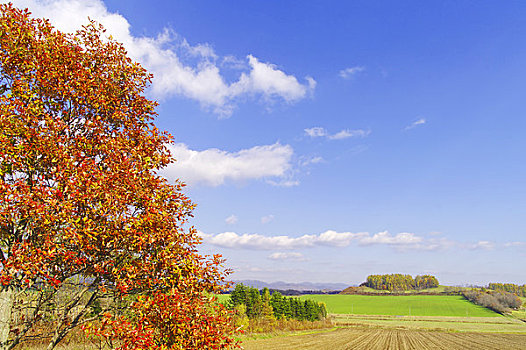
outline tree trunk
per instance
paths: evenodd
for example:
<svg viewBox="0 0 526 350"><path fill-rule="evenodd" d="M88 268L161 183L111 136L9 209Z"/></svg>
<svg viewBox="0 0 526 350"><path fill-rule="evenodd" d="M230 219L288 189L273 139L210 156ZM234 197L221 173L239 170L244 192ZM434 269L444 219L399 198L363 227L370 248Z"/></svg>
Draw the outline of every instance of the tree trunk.
<svg viewBox="0 0 526 350"><path fill-rule="evenodd" d="M0 293L0 349L8 349L8 344L10 329L12 309L14 301L14 290L11 288L4 288Z"/></svg>

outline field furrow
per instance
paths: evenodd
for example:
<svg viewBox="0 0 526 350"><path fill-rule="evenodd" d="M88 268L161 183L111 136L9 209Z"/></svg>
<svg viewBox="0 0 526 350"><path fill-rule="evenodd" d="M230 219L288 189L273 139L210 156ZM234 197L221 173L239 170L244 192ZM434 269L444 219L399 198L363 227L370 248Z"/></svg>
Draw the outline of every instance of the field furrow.
<svg viewBox="0 0 526 350"><path fill-rule="evenodd" d="M413 330L373 328L356 328L342 328L332 331L321 333L279 337L267 339L247 340L243 344L245 349L250 350L279 349L319 349L342 350L346 349L361 350L436 350L463 350L467 349L494 350L508 349L513 350L526 349L526 335L498 334L455 333L419 331Z"/></svg>

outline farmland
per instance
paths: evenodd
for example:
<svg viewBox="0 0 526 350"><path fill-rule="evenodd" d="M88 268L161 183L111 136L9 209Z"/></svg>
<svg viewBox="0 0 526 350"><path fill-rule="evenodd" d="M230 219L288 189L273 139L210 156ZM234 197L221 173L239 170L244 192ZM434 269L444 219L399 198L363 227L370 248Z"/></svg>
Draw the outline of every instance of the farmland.
<svg viewBox="0 0 526 350"><path fill-rule="evenodd" d="M286 333L278 334L266 339L257 339L245 336L243 342L244 349L250 350L283 348L290 349L401 349L449 349L453 350L470 348L485 349L526 349L526 324L516 318L503 316L485 308L476 305L459 296L435 295L380 296L368 295L305 295L300 297L325 303L335 326L330 330L299 333Z"/></svg>
<svg viewBox="0 0 526 350"><path fill-rule="evenodd" d="M468 301L461 296L410 295L406 296L382 296L360 295L307 295L301 297L315 300L326 304L328 312L332 314L384 315L415 316L434 316L471 317L498 317L499 315L492 311L472 303Z"/></svg>
<svg viewBox="0 0 526 350"><path fill-rule="evenodd" d="M385 328L370 328L362 326L358 327L338 328L330 331L292 336L276 337L268 339L248 339L242 344L246 350L280 349L328 349L337 350L341 349L372 350L395 349L399 350L418 349L422 350L431 349L457 350L466 349L524 349L526 345L526 335L504 334L500 335L479 333L453 333Z"/></svg>
<svg viewBox="0 0 526 350"><path fill-rule="evenodd" d="M369 326L389 328L397 328L421 330L428 330L454 332L504 333L509 333L526 334L526 324L515 318L507 317L461 317L427 316L399 316L377 315L332 315L334 323L338 326L346 327L349 326Z"/></svg>

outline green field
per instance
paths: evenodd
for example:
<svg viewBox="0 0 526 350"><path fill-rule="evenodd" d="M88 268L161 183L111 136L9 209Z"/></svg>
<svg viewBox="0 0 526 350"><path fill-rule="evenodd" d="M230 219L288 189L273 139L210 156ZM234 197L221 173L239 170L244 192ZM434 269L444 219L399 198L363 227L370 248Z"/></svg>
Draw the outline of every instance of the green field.
<svg viewBox="0 0 526 350"><path fill-rule="evenodd" d="M223 304L228 300L229 300L230 296L230 294L218 294L214 295L216 296L219 302Z"/></svg>
<svg viewBox="0 0 526 350"><path fill-rule="evenodd" d="M329 313L336 314L373 315L412 316L439 316L462 317L502 317L502 316L490 310L472 303L468 301L461 296L433 295L384 296L360 295L340 295L315 294L311 295L304 295L299 298L304 299L309 299L325 303ZM217 295L219 301L224 302L230 298L228 294Z"/></svg>
<svg viewBox="0 0 526 350"><path fill-rule="evenodd" d="M461 296L439 295L405 295L399 296L377 295L302 295L300 299L310 299L320 302L324 302L334 324L339 327L364 327L451 332L461 332L521 334L526 334L526 324L520 320L526 320L524 309L513 312L513 316L503 316L492 311L469 302ZM219 295L218 299L225 302L230 295Z"/></svg>
<svg viewBox="0 0 526 350"><path fill-rule="evenodd" d="M425 316L477 317L499 317L500 315L490 310L472 303L459 296L412 295L408 296L380 296L358 295L304 295L299 298L310 299L325 303L329 313L336 314L375 315Z"/></svg>

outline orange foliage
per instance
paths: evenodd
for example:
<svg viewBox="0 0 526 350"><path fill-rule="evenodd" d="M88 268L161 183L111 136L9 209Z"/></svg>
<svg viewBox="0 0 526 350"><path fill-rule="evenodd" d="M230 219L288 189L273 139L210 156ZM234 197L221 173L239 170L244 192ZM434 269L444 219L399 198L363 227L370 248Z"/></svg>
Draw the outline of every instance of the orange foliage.
<svg viewBox="0 0 526 350"><path fill-rule="evenodd" d="M170 135L157 129L153 123L156 103L142 96L152 77L139 65L130 61L123 46L103 36L104 30L93 22L74 35L64 34L54 29L46 20L32 19L29 13L4 4L0 8L0 242L0 281L2 288L31 289L46 295L74 277L83 277L93 294L78 317L68 317L67 306L57 328L60 335L85 321L91 303L104 291L113 290L120 298L130 294L141 296L124 315L114 315L109 308L102 328L88 327L94 333L123 339L122 349L169 348L217 349L231 347L233 326L226 311L210 302L202 293L219 291L228 271L223 271L221 256L202 257L195 250L200 241L195 229L182 227L191 215L194 204L181 192L184 183L170 184L156 172L173 161L165 145L172 140ZM11 341L21 341L27 329L19 328ZM63 335L54 337L51 341L59 342ZM39 315L34 313L33 320L39 320Z"/></svg>

